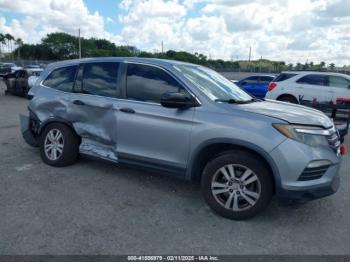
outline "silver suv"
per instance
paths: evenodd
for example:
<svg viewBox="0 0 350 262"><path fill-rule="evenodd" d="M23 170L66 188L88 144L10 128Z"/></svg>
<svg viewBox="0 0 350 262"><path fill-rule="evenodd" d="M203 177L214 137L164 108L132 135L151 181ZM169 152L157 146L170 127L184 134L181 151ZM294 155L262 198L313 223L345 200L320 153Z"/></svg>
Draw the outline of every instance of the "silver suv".
<svg viewBox="0 0 350 262"><path fill-rule="evenodd" d="M286 200L304 201L329 195L335 192L339 185L338 172L341 160L339 136L331 120L319 111L283 102L257 100L214 71L201 66L173 61L135 58L102 58L65 61L49 65L39 78L30 92L29 116L21 116L22 135L30 145L39 147L42 160L49 165L61 167L75 163L79 154L119 163L150 169L168 175L199 182L204 197L209 206L222 216L233 219L245 219L253 216L267 207L273 195Z"/></svg>

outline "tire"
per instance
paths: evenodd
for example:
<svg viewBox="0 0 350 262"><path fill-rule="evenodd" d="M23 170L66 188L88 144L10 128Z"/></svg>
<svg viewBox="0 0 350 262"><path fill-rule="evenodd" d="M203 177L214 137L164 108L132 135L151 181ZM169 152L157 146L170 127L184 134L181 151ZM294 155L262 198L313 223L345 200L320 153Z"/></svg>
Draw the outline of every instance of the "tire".
<svg viewBox="0 0 350 262"><path fill-rule="evenodd" d="M70 165L74 164L77 160L79 152L80 139L71 128L64 124L60 123L53 123L47 125L43 132L41 136L40 143L40 154L43 161L47 164L52 166L61 167ZM51 150L47 148L51 145ZM46 144L47 150L44 149Z"/></svg>
<svg viewBox="0 0 350 262"><path fill-rule="evenodd" d="M288 102L290 103L297 104L298 104L298 101L294 96L290 95L282 95L276 99L279 101Z"/></svg>
<svg viewBox="0 0 350 262"><path fill-rule="evenodd" d="M29 86L28 88L28 86L24 86L23 89L23 94L22 92L23 97L28 99Z"/></svg>
<svg viewBox="0 0 350 262"><path fill-rule="evenodd" d="M208 205L216 212L223 217L235 220L241 220L250 218L256 215L265 209L270 203L273 193L273 182L272 175L269 169L263 161L255 155L247 151L241 150L236 150L232 151L228 151L218 155L208 162L202 173L201 182L201 191ZM226 174L221 170L226 169ZM227 181L227 175L231 180ZM235 176L231 176L232 172ZM229 201L229 205L225 207L228 203Z"/></svg>

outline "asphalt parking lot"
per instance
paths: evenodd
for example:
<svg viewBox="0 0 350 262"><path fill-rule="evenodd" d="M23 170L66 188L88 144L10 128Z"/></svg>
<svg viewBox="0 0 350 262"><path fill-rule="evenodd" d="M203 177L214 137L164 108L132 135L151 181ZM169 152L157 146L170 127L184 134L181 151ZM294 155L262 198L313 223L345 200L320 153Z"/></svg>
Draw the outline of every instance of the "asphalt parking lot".
<svg viewBox="0 0 350 262"><path fill-rule="evenodd" d="M198 186L171 178L131 169L121 168L111 164L82 158L76 165L63 168L53 168L42 163L37 149L27 145L21 137L18 115L26 112L27 99L11 96L5 96L0 88L0 254L204 254L350 254L349 244L350 240L350 157L345 156L341 172L341 188L335 195L298 206L280 206L275 199L265 212L252 220L239 222L227 220L216 215L208 208L201 196Z"/></svg>

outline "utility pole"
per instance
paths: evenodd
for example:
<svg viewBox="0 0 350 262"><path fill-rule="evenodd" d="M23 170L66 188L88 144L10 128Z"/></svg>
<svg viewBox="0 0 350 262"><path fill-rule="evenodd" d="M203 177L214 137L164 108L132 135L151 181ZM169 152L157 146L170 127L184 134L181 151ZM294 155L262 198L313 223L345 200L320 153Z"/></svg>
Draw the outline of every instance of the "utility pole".
<svg viewBox="0 0 350 262"><path fill-rule="evenodd" d="M164 48L163 39L162 42L161 46L162 54L164 53Z"/></svg>
<svg viewBox="0 0 350 262"><path fill-rule="evenodd" d="M81 59L81 40L80 31L80 27L79 30L79 38L78 36L79 44L79 59Z"/></svg>
<svg viewBox="0 0 350 262"><path fill-rule="evenodd" d="M251 47L250 45L249 52L249 60L248 60L250 64L251 58Z"/></svg>

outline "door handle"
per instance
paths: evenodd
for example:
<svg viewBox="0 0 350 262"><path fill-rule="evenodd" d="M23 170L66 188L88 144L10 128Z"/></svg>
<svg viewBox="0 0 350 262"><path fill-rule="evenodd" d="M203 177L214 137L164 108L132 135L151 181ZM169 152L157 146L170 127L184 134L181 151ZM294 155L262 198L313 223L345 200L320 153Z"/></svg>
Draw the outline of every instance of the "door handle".
<svg viewBox="0 0 350 262"><path fill-rule="evenodd" d="M126 113L131 113L132 114L136 112L131 108L121 108L120 111Z"/></svg>
<svg viewBox="0 0 350 262"><path fill-rule="evenodd" d="M76 105L85 105L85 103L83 101L79 100L75 100L72 102Z"/></svg>

